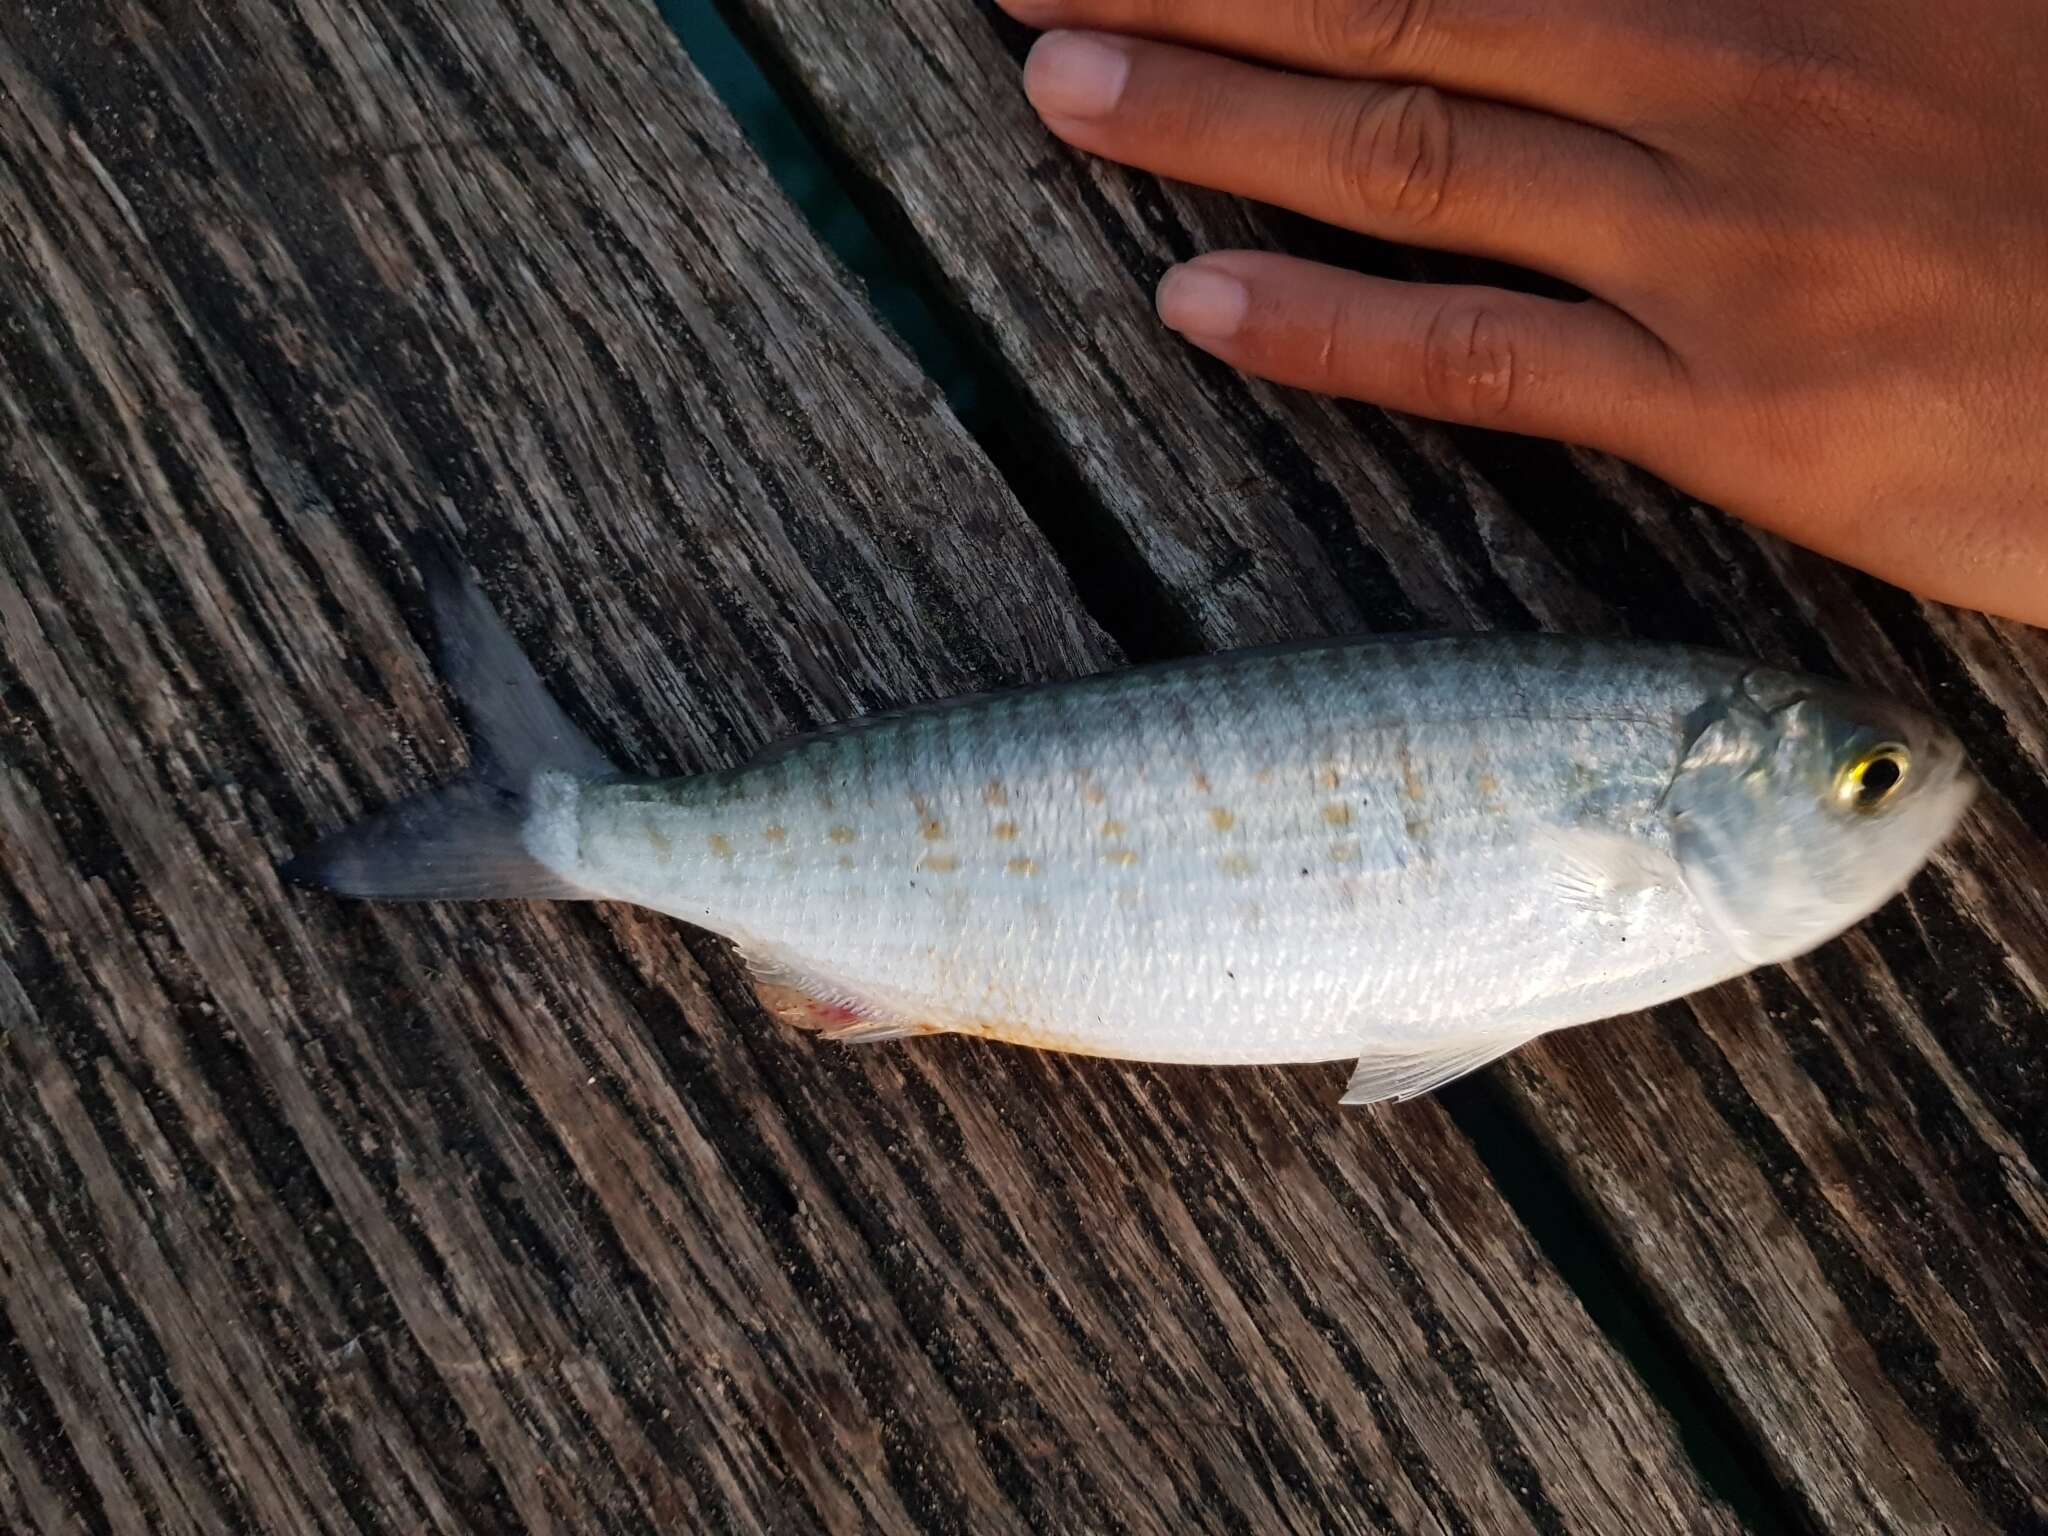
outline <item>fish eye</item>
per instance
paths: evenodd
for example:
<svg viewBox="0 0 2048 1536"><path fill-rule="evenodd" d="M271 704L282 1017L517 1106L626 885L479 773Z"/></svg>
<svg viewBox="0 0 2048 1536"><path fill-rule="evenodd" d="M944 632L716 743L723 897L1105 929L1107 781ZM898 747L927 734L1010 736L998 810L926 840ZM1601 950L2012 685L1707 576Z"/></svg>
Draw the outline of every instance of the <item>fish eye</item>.
<svg viewBox="0 0 2048 1536"><path fill-rule="evenodd" d="M1910 754L1905 746L1895 742L1888 742L1863 750L1848 760L1839 771L1836 783L1836 797L1847 808L1862 814L1874 813L1889 803L1905 780L1910 763Z"/></svg>

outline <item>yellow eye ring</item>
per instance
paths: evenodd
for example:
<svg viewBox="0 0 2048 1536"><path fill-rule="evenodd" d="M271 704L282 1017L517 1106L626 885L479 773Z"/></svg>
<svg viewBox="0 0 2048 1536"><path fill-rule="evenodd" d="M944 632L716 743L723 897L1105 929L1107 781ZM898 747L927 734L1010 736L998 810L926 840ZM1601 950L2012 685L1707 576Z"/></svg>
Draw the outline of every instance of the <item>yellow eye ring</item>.
<svg viewBox="0 0 2048 1536"><path fill-rule="evenodd" d="M1875 813L1889 803L1904 782L1910 765L1910 753L1906 747L1892 741L1867 749L1846 762L1837 775L1836 796L1845 807L1861 814Z"/></svg>

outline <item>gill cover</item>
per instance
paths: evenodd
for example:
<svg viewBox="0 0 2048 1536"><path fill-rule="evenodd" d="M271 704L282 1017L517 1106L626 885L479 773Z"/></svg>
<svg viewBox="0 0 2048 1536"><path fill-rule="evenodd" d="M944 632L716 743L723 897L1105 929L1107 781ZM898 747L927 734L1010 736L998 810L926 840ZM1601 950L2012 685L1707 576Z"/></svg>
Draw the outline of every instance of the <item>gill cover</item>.
<svg viewBox="0 0 2048 1536"><path fill-rule="evenodd" d="M1767 709L1750 697L1746 675L1722 702L1708 709L1667 791L1665 809L1683 882L1710 922L1741 958L1755 965L1781 958L1785 942L1775 929L1775 892L1783 887L1798 853L1787 838L1759 834L1775 820L1773 763L1784 751L1783 735Z"/></svg>
<svg viewBox="0 0 2048 1536"><path fill-rule="evenodd" d="M1682 881L1708 921L1740 958L1754 965L1790 959L1834 937L1903 889L1966 809L1976 788L1957 740L1939 724L1910 710L1826 683L1756 667L1687 721L1692 737L1662 801ZM1896 743L1905 773L1880 809L1859 808L1842 791L1843 769L1885 743Z"/></svg>

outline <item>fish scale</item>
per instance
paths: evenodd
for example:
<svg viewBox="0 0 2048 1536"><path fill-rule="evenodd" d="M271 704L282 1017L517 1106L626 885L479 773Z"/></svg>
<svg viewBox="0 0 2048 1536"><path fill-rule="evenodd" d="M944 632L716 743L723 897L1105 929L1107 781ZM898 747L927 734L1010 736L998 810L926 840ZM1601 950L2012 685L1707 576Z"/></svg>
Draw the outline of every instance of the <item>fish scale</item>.
<svg viewBox="0 0 2048 1536"><path fill-rule="evenodd" d="M346 830L287 872L344 894L403 899L538 897L630 900L728 936L753 965L776 1012L849 1040L948 1030L1072 1052L1185 1063L1276 1063L1358 1057L1350 1102L1421 1093L1543 1032L1659 1003L1814 946L1902 888L1967 806L1975 784L1950 733L1900 706L1719 654L1653 644L1521 635L1336 640L1210 657L901 711L791 743L738 770L667 781L620 776L564 716L475 587L448 561L427 571L446 670L482 740L471 775Z"/></svg>
<svg viewBox="0 0 2048 1536"><path fill-rule="evenodd" d="M1741 666L1695 653L1550 639L1500 646L1449 639L1328 645L1229 656L909 714L796 746L764 765L713 778L587 790L578 805L581 864L599 889L722 931L769 967L886 1015L1063 1049L1158 1060L1219 1063L1334 1059L1388 1035L1429 1038L1482 1013L1493 1024L1554 1015L1560 1001L1599 1017L1645 993L1699 985L1746 968L1689 913L1681 890L1576 910L1560 929L1552 850L1536 832L1587 828L1657 844L1653 809L1681 750L1683 717ZM1533 718L1527 700L1540 691L1572 701L1565 717ZM1588 760L1602 764L1596 790L1573 771Z"/></svg>

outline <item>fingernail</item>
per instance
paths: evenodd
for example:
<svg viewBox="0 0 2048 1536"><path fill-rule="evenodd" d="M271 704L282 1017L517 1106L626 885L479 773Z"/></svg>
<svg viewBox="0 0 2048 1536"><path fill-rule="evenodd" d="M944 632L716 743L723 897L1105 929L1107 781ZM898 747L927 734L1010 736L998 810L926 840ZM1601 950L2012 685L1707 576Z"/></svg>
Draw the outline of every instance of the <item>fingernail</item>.
<svg viewBox="0 0 2048 1536"><path fill-rule="evenodd" d="M1238 332L1249 309L1249 290L1242 281L1213 269L1184 265L1170 269L1159 284L1156 297L1157 314L1163 323L1182 334L1209 339L1224 339Z"/></svg>
<svg viewBox="0 0 2048 1536"><path fill-rule="evenodd" d="M1050 32L1039 39L1027 59L1024 81L1026 92L1033 105L1046 116L1085 118L1103 116L1115 108L1129 74L1130 60L1127 51L1088 35L1070 32Z"/></svg>

